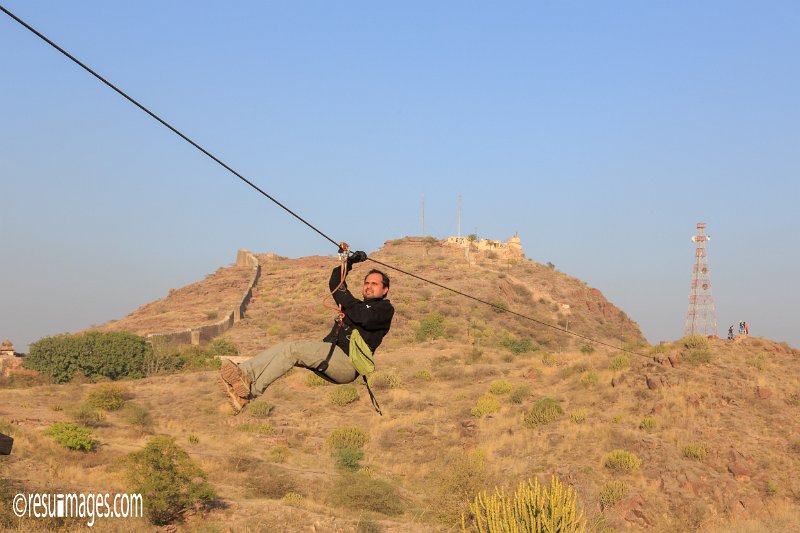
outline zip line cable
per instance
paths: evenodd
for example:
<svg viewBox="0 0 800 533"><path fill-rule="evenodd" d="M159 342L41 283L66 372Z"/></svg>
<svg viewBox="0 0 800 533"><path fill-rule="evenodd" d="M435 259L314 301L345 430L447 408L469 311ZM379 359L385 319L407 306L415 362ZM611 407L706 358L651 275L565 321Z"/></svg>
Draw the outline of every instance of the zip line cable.
<svg viewBox="0 0 800 533"><path fill-rule="evenodd" d="M247 179L228 165L191 139L110 82L38 31L5 8L0 4L0 9L17 22L85 70L163 125L234 175L310 228L338 247L338 243L294 212L272 196Z"/></svg>
<svg viewBox="0 0 800 533"><path fill-rule="evenodd" d="M113 90L184 140L245 183L337 247L341 244L333 239L236 171L231 167L177 129L99 74L41 33L0 4L0 9L18 23ZM530 321L588 341L638 356L644 357L648 356L591 338L505 308L411 273L393 266L374 259L368 258L372 262L465 297Z"/></svg>

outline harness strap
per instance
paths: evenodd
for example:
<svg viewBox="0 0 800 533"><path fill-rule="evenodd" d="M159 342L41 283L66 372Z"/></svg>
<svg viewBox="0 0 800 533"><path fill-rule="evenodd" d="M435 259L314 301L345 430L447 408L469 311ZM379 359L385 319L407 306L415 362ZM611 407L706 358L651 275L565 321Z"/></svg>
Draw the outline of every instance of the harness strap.
<svg viewBox="0 0 800 533"><path fill-rule="evenodd" d="M370 398L372 404L377 413L382 416L382 412L378 403L369 385L368 380L366 376L362 375L363 380L366 387L368 391Z"/></svg>

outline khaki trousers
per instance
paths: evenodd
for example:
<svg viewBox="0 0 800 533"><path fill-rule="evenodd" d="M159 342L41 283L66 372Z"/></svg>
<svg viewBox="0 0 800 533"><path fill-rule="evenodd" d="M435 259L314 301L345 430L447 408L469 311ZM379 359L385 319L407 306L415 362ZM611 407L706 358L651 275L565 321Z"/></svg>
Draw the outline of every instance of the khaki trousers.
<svg viewBox="0 0 800 533"><path fill-rule="evenodd" d="M295 366L303 366L316 367L327 358L332 343L308 341L291 341L280 343L264 351L239 365L240 369L244 372L251 384L251 395L260 397L269 385L289 371ZM345 352L336 346L330 359L328 367L324 374L333 381L340 384L353 382L359 376L353 368Z"/></svg>

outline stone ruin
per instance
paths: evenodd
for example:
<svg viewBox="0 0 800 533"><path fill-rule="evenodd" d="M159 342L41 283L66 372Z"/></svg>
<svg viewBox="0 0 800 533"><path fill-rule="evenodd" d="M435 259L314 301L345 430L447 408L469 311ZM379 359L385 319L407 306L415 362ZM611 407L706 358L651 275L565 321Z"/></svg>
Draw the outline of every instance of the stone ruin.
<svg viewBox="0 0 800 533"><path fill-rule="evenodd" d="M471 240L466 237L457 237L451 236L447 238L446 244L460 247L465 249L465 251L490 252L494 253L499 259L524 259L524 254L520 239L516 234L504 243L498 240L485 239L475 240Z"/></svg>
<svg viewBox="0 0 800 533"><path fill-rule="evenodd" d="M0 376L9 376L11 372L18 372L23 371L22 366L24 354L15 352L14 347L10 340L7 338L0 346Z"/></svg>

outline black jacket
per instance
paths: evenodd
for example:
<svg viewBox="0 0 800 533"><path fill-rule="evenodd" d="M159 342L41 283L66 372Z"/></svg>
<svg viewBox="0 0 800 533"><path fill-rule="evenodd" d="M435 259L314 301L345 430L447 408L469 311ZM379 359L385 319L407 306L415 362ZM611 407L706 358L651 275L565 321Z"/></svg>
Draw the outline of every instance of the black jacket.
<svg viewBox="0 0 800 533"><path fill-rule="evenodd" d="M345 315L343 326L336 339L336 332L339 323L334 323L332 330L323 340L327 342L335 342L343 351L349 355L349 349L350 335L353 328L357 329L372 351L374 353L389 330L394 313L394 309L389 300L384 298L369 298L363 301L357 299L349 291L345 282L333 295L334 300L340 304ZM329 283L330 290L333 291L339 283L341 278L341 268L336 266L333 271Z"/></svg>

